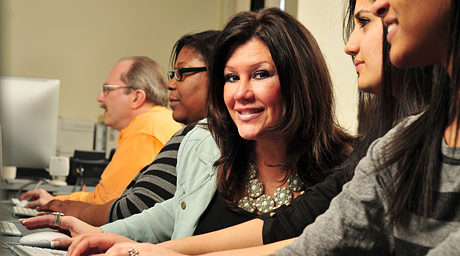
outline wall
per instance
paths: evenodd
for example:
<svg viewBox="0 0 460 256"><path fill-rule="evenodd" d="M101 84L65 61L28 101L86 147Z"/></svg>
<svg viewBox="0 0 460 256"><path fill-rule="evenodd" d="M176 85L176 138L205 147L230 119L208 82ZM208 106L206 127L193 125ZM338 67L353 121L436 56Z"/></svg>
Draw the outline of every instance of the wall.
<svg viewBox="0 0 460 256"><path fill-rule="evenodd" d="M196 32L208 29L220 29L235 12L249 9L249 0L133 0L129 1L123 0L0 0L0 38L2 43L0 55L2 62L1 75L55 78L61 79L60 106L59 114L66 118L96 121L98 115L103 113L96 102L96 98L109 71L120 57L131 55L146 55L158 61L166 70L170 70L169 61L171 48L177 39L185 33ZM323 51L329 66L335 87L337 116L339 123L354 133L356 125L356 104L357 100L356 77L351 58L343 53L342 26L342 1L332 0L286 0L286 10L298 18L314 35ZM266 0L269 5L276 5L278 0Z"/></svg>
<svg viewBox="0 0 460 256"><path fill-rule="evenodd" d="M334 85L336 102L336 115L340 124L354 134L356 133L357 121L357 104L358 100L357 81L357 75L351 57L344 53L344 43L342 35L342 23L344 12L343 7L346 0L303 0L298 2L298 19L309 29L316 39L327 61Z"/></svg>
<svg viewBox="0 0 460 256"><path fill-rule="evenodd" d="M80 0L76 1L66 0L2 0L0 8L2 47L1 45L2 75L34 77L56 78L61 80L59 115L69 118L97 121L97 116L103 113L95 100L110 70L120 57L131 55L146 55L158 61L166 70L170 70L169 61L171 49L176 40L184 34L209 29L220 29L230 16L235 13L234 1L214 0L170 0L166 1L154 0Z"/></svg>

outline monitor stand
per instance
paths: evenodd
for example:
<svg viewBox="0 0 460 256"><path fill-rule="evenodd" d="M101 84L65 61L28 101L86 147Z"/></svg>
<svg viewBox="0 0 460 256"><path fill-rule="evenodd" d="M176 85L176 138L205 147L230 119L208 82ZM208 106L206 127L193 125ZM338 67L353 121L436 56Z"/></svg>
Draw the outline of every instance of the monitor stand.
<svg viewBox="0 0 460 256"><path fill-rule="evenodd" d="M67 182L65 181L66 177L67 176L53 176L53 179L49 181L48 185L49 184L55 186L67 186Z"/></svg>

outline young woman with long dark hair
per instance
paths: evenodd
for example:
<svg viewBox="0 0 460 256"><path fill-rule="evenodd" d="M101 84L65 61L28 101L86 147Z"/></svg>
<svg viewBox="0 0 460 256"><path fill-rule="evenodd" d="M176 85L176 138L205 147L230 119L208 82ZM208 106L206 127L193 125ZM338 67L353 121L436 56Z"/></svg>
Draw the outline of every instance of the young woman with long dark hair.
<svg viewBox="0 0 460 256"><path fill-rule="evenodd" d="M435 73L431 104L422 114L408 118L380 139L372 144L366 156L357 167L354 178L332 202L329 210L304 230L303 234L291 244L276 252L275 255L303 255L306 251L311 255L427 255L457 255L460 251L460 223L458 219L460 208L457 198L460 194L460 182L458 174L460 163L460 138L458 138L460 83L460 2L447 0L377 0L374 4L372 10L375 15L381 16L389 32L386 38L391 45L390 58L392 63L401 67L423 66L434 64L440 64Z"/></svg>

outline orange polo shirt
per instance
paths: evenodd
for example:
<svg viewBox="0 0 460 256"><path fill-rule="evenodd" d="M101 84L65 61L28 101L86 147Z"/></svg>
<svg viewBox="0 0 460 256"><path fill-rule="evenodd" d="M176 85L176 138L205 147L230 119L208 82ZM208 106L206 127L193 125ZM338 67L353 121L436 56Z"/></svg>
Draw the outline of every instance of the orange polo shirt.
<svg viewBox="0 0 460 256"><path fill-rule="evenodd" d="M123 192L140 170L153 161L163 146L182 126L172 118L172 111L162 106L156 106L146 112L135 117L127 127L121 131L117 140L118 146L110 162L103 172L101 178L94 191L90 192L76 192L69 195L56 196L52 199L63 200L70 200L81 201L96 204L102 204L114 199L120 197Z"/></svg>

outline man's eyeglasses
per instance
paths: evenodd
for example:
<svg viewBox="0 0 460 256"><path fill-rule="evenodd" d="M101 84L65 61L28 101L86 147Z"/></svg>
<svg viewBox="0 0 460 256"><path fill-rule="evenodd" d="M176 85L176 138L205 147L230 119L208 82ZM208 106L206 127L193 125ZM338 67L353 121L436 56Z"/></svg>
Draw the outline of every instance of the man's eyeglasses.
<svg viewBox="0 0 460 256"><path fill-rule="evenodd" d="M105 96L106 95L110 92L109 91L121 88L135 89L134 87L130 86L113 85L109 84L103 84L102 86L102 90Z"/></svg>
<svg viewBox="0 0 460 256"><path fill-rule="evenodd" d="M192 72L200 72L207 71L207 67L193 67L189 68L177 68L173 71L169 71L168 74L168 79L170 80L174 78L177 80L175 81L182 81L184 72L185 73Z"/></svg>

